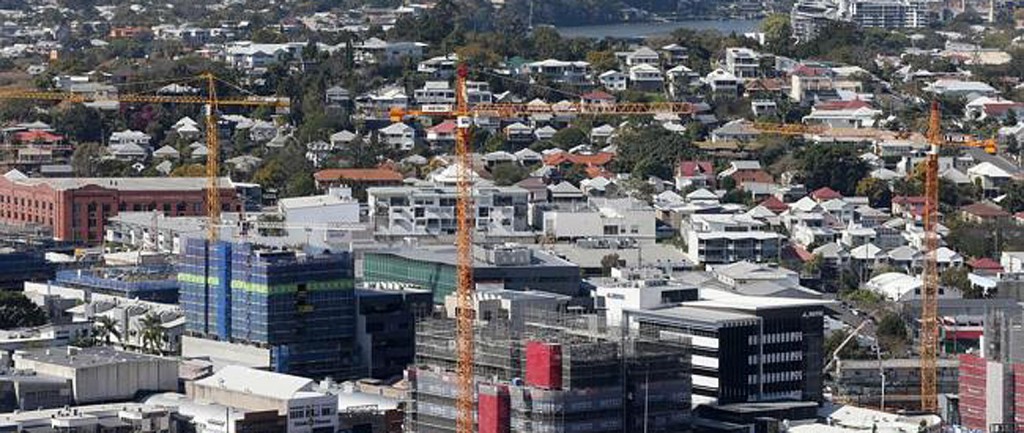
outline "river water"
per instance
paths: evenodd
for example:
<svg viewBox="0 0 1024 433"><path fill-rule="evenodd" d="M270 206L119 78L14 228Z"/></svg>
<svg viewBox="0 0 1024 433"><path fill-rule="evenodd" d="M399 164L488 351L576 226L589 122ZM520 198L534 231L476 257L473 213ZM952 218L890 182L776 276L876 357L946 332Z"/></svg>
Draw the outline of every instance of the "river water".
<svg viewBox="0 0 1024 433"><path fill-rule="evenodd" d="M686 28L694 30L716 30L723 34L735 33L740 34L756 31L760 24L760 20L702 20L698 21L650 22L643 22L567 27L556 27L557 31L564 37L581 37L601 39L606 38L642 38L667 35L678 28Z"/></svg>

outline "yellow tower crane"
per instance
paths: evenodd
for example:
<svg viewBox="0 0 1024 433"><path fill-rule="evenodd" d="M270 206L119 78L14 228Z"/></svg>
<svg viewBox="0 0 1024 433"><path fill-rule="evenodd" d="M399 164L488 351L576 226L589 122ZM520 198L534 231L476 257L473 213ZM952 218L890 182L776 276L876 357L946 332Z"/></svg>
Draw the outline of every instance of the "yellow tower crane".
<svg viewBox="0 0 1024 433"><path fill-rule="evenodd" d="M207 237L212 242L218 239L220 222L221 207L219 191L219 143L217 131L217 117L219 108L223 106L250 107L268 107L286 111L290 106L289 98L252 96L221 99L217 97L217 84L221 83L240 90L239 87L218 78L211 73L205 73L198 76L180 80L169 80L162 83L174 83L199 82L206 90L206 95L169 95L134 93L119 95L97 94L83 94L70 92L17 89L0 90L0 100L27 100L80 103L95 102L112 102L122 104L140 103L145 104L177 104L204 105L204 111L208 155L206 161L206 214L209 219L207 226Z"/></svg>

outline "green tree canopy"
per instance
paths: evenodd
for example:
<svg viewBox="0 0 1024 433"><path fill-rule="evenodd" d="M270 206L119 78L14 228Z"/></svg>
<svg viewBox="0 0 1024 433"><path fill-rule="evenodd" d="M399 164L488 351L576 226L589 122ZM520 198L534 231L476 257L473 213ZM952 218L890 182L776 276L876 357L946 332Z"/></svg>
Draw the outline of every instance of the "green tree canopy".
<svg viewBox="0 0 1024 433"><path fill-rule="evenodd" d="M856 183L868 174L868 166L859 156L856 150L850 147L821 144L813 144L802 149L797 153L798 165L804 175L805 182L808 188L812 190L823 187L829 187L845 195L853 195L856 191Z"/></svg>
<svg viewBox="0 0 1024 433"><path fill-rule="evenodd" d="M693 157L697 152L696 148L682 136L659 127L654 127L647 125L643 125L626 129L613 140L617 147L616 163L621 171L631 172L633 176L645 177L652 175L665 179L672 178L675 167L682 158Z"/></svg>
<svg viewBox="0 0 1024 433"><path fill-rule="evenodd" d="M12 329L26 327L40 326L48 322L47 314L38 306L21 293L19 292L0 291L0 329Z"/></svg>

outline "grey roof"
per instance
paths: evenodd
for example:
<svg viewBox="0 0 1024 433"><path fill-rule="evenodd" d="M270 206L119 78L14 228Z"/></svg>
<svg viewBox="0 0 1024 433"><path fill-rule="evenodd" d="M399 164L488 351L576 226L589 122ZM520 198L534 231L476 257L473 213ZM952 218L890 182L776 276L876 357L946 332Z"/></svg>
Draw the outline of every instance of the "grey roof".
<svg viewBox="0 0 1024 433"><path fill-rule="evenodd" d="M919 251L911 247L907 246L902 246L892 250L888 252L888 257L893 260L904 261L909 261L921 255Z"/></svg>
<svg viewBox="0 0 1024 433"><path fill-rule="evenodd" d="M988 162L1013 176L1021 174L1022 168L1011 161L999 155L993 155L986 153L984 149L980 148L964 148L965 153L979 163Z"/></svg>
<svg viewBox="0 0 1024 433"><path fill-rule="evenodd" d="M631 314L636 314L648 317L658 317L673 320L678 320L680 319L710 324L719 325L737 322L744 322L758 319L755 315L750 314L695 307L689 306L675 306L666 308L638 311L631 311Z"/></svg>
<svg viewBox="0 0 1024 433"><path fill-rule="evenodd" d="M28 349L20 351L16 355L20 358L37 362L75 368L90 367L105 365L113 365L128 362L170 361L170 359L119 350L107 347L90 347L78 348L76 353L69 355L67 347Z"/></svg>
<svg viewBox="0 0 1024 433"><path fill-rule="evenodd" d="M196 382L197 385L251 394L276 400L282 400L287 399L302 391L310 391L315 383L311 379L284 374L271 372L230 364L211 376Z"/></svg>
<svg viewBox="0 0 1024 433"><path fill-rule="evenodd" d="M186 190L201 190L206 188L206 178L200 177L148 178L144 177L132 178L113 177L111 178L31 178L16 180L14 182L27 185L47 185L56 190L61 191L82 188L88 186L94 186L125 191L163 191ZM219 180L220 188L233 188L234 186L230 178L223 177Z"/></svg>
<svg viewBox="0 0 1024 433"><path fill-rule="evenodd" d="M455 266L457 261L456 248L449 246L428 246L417 248L404 248L384 249L373 251L367 253L388 254L416 261L443 264ZM576 266L573 263L543 251L534 250L530 267ZM493 267L497 266L478 259L474 263L475 268ZM482 247L476 246L474 250L478 250Z"/></svg>

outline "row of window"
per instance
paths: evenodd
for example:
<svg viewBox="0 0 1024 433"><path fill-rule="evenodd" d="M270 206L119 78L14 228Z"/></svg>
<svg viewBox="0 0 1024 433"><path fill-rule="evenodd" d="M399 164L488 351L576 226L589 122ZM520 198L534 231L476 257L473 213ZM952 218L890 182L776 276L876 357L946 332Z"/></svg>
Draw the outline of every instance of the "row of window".
<svg viewBox="0 0 1024 433"><path fill-rule="evenodd" d="M764 383L770 383L789 382L802 380L803 376L803 371L785 371L787 372L768 373L764 374ZM748 377L748 385L753 385L758 383L758 374L750 374Z"/></svg>
<svg viewBox="0 0 1024 433"><path fill-rule="evenodd" d="M757 365L760 358L766 363L791 362L802 361L802 351L790 351L788 352L770 353L762 355L758 355L756 354L748 356L748 365Z"/></svg>
<svg viewBox="0 0 1024 433"><path fill-rule="evenodd" d="M781 343L798 342L802 341L803 337L802 333L798 331L792 331L794 332L774 333L764 334L764 343L767 344ZM748 345L755 345L759 344L760 339L758 335L750 335L748 338Z"/></svg>

